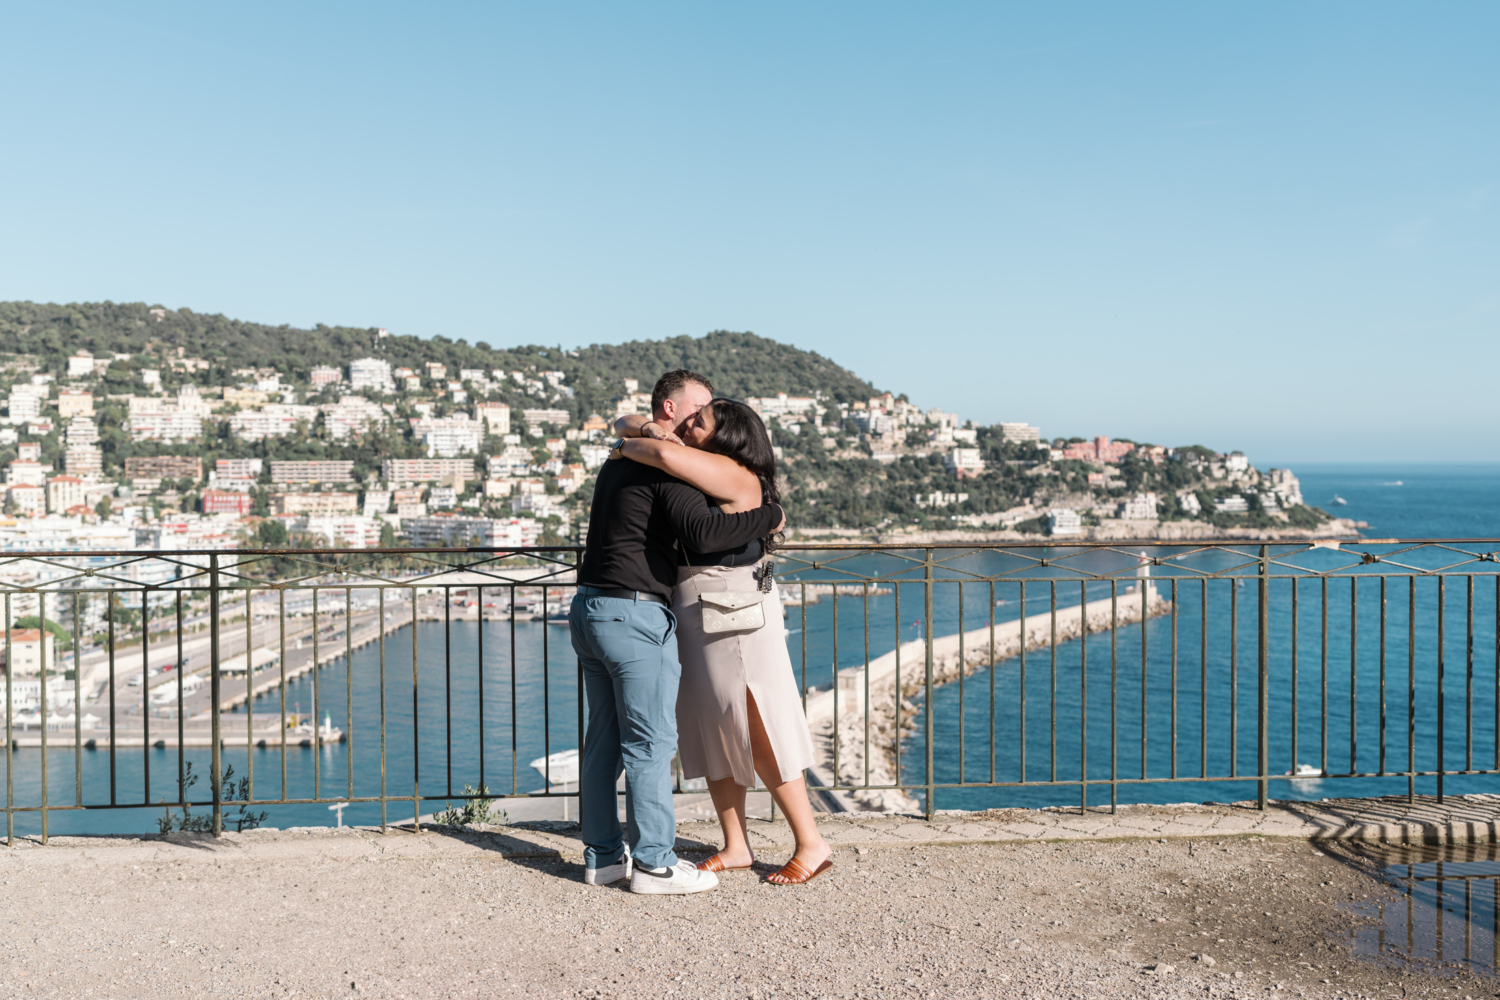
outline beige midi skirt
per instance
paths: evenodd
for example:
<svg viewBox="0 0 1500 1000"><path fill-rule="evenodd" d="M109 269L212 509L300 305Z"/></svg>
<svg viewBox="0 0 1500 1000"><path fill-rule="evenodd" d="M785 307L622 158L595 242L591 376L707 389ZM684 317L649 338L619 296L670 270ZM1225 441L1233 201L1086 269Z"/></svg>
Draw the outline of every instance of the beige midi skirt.
<svg viewBox="0 0 1500 1000"><path fill-rule="evenodd" d="M703 631L698 592L759 590L753 567L682 567L672 606L678 621L678 644L681 672L677 709L680 760L684 777L718 780L728 777L747 787L757 785L749 735L747 693L752 695L765 728L783 781L797 778L814 763L812 743L785 639L782 608L777 592L764 595L764 627L753 631L708 635Z"/></svg>

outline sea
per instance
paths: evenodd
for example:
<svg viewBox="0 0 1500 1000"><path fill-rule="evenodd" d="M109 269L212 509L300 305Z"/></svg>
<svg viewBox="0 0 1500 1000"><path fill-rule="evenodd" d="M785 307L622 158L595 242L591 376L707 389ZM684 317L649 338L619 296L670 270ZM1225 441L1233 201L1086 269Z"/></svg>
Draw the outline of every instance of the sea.
<svg viewBox="0 0 1500 1000"><path fill-rule="evenodd" d="M1256 583L1183 581L1176 614L1071 642L1028 654L1024 681L1016 657L935 689L931 707L919 694L910 702L911 733L900 742L901 775L921 803L927 796L929 710L934 806L969 809L1118 802L1234 801L1255 797L1254 782L1200 779L1256 770ZM256 799L407 797L386 802L258 804L246 810L272 827L401 822L445 808L445 798L483 787L498 795L525 795L547 786L534 761L580 746L577 665L564 627L541 622L423 623L402 629L287 686L287 710L328 720L348 733L348 742L318 748L225 749L235 784L248 777ZM1269 782L1272 799L1406 793L1408 763L1494 769L1500 761L1497 737L1496 587L1493 576L1475 577L1472 672L1468 666L1465 580L1449 580L1445 616L1444 730L1438 744L1437 581L1390 580L1383 648L1378 581L1329 583L1326 655L1321 627L1324 595L1318 580L1299 583L1294 672L1291 581L1273 580L1270 595L1267 742L1272 773L1314 768L1319 774ZM1500 537L1500 465L1402 464L1294 465L1308 503L1366 523L1369 538L1446 539ZM923 591L919 554L847 557L831 552L809 579L882 577L871 595L830 595L788 612L788 645L798 682L810 688L922 634ZM75 752L72 745L48 751L47 768L48 833L154 833L179 795L179 782L192 766L188 799L209 798L207 749L118 748ZM1003 558L980 553L944 562L933 596L933 633L941 636L1015 618L1020 612L1020 583L958 582L1015 568ZM32 808L41 802L41 751L16 748L5 773L7 802ZM1445 779L1448 793L1500 792L1500 778L1474 774ZM1052 583L1027 584L1027 614L1045 609ZM16 834L38 833L41 815L33 809L12 814ZM1057 585L1059 605L1077 603L1079 585L1062 574ZM223 716L226 729L246 723L243 709ZM1418 777L1416 792L1436 791L1435 778ZM276 700L259 699L254 712L277 712ZM1093 583L1088 598L1108 597L1108 584ZM242 815L237 806L226 813L231 830Z"/></svg>

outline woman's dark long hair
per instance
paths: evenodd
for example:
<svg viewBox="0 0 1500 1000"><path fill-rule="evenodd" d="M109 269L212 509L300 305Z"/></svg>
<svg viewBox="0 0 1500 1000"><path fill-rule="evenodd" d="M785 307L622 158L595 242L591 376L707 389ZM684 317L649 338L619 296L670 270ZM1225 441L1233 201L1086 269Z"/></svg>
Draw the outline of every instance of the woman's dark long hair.
<svg viewBox="0 0 1500 1000"><path fill-rule="evenodd" d="M760 482L763 504L776 503L781 500L776 478L775 456L767 428L761 417L744 402L719 396L710 402L714 423L713 434L703 446L704 450L729 457L756 475ZM762 540L768 555L781 539L779 532Z"/></svg>

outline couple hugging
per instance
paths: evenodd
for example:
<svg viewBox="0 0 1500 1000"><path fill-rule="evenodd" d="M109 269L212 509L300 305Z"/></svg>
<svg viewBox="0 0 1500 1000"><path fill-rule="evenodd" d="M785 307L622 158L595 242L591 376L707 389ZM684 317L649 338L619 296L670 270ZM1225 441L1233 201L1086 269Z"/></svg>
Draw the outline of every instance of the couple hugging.
<svg viewBox="0 0 1500 1000"><path fill-rule="evenodd" d="M782 611L767 559L785 523L776 485L773 449L764 423L745 403L716 396L708 378L678 369L659 378L652 393L653 417L625 416L615 423L621 437L597 478L585 551L569 616L573 646L580 659L589 712L581 763L580 808L587 883L603 885L627 878L637 893L684 894L716 888L719 871L749 869L754 861L745 828L746 792L758 773L797 837L795 855L767 881L800 885L831 867L831 849L817 831L801 772L813 763L812 746L783 635ZM679 748L684 778L705 777L723 828L724 849L698 865L676 858L671 762ZM623 771L627 785L627 831L618 822L617 783Z"/></svg>

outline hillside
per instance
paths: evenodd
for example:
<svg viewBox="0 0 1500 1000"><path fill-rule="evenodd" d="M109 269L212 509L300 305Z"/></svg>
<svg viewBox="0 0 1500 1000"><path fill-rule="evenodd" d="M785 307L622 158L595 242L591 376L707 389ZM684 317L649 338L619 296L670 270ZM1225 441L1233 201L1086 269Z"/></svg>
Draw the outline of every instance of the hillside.
<svg viewBox="0 0 1500 1000"><path fill-rule="evenodd" d="M363 328L274 326L139 303L44 304L4 301L0 306L0 392L50 373L58 384L93 395L90 423L100 475L122 479L126 461L162 455L196 455L209 470L217 459L352 460L354 480L368 488L378 482L384 459L421 457L434 452L415 424L468 413L478 401L507 403L517 418L508 441L483 430L461 453L500 457L514 478L547 476L545 490L556 499L557 527L587 522L592 477L564 480L563 472L603 458L582 425L593 412L609 418L640 403L624 397L627 378L646 391L662 371L684 366L709 376L722 394L740 397L818 396L817 412L780 413L767 420L781 454L780 479L791 520L807 529L936 528L964 523L1040 531L1054 506L1082 512L1080 528L1127 516L1125 498L1136 496L1163 520L1198 520L1222 527L1316 527L1327 516L1304 507L1294 477L1265 478L1244 459L1197 447L1168 449L1137 442L1106 443L1107 458L1082 439L1038 441L1000 427L962 427L957 415L914 407L904 396L881 396L875 386L825 357L743 331L568 349L535 345L500 348L437 336L425 339ZM395 392L362 388L388 414L349 433L333 434L331 411L354 399L348 383L311 384L314 366L332 366L347 375L351 361L374 356L407 371ZM38 445L42 463L61 469L73 432L48 392L40 421L21 420L13 410L31 397L20 393L10 402L0 464L16 458L22 437ZM172 439L133 427L130 399L173 399L190 384L212 411L189 436ZM282 391L303 415L257 435L233 429L242 408L261 405ZM462 506L499 515L530 508L504 492L464 497ZM206 481L168 483L151 503L190 507ZM68 377L68 358L83 348L100 362L81 380ZM275 373L259 404L230 397ZM254 510L266 511L270 478L264 471Z"/></svg>
<svg viewBox="0 0 1500 1000"><path fill-rule="evenodd" d="M877 389L861 378L820 355L749 333L718 331L703 336L591 346L574 351L531 345L497 349L482 341L474 344L445 337L379 336L377 330L318 325L310 329L266 325L140 303L79 303L64 305L0 301L0 341L5 352L35 356L44 369L61 374L67 356L83 348L94 354L169 355L201 358L215 363L206 384L230 384L229 371L241 368L274 368L300 384L316 365L345 366L351 360L373 354L393 363L418 369L430 361L446 365L451 372L461 368L526 370L532 367L563 372L576 393L572 406L580 418L593 411L609 412L624 377L637 378L646 389L660 373L678 366L708 373L722 394L738 397L784 393L807 396L818 390L839 403L870 397Z"/></svg>

